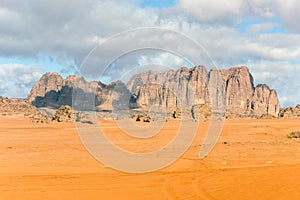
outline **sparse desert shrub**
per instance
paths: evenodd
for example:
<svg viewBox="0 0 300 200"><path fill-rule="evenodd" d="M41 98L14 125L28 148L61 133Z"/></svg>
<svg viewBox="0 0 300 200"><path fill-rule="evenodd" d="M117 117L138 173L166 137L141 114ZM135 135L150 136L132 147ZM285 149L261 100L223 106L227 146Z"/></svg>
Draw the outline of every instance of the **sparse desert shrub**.
<svg viewBox="0 0 300 200"><path fill-rule="evenodd" d="M287 135L287 138L291 138L289 139L296 138L300 138L300 131L293 131L295 132L291 132L291 133Z"/></svg>

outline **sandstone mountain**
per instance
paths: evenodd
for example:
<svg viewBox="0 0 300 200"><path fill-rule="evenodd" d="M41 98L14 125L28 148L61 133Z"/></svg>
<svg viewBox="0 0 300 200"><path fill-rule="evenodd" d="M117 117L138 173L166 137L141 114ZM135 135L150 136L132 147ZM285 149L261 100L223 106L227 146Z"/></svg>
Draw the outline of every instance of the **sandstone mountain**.
<svg viewBox="0 0 300 200"><path fill-rule="evenodd" d="M98 81L87 82L84 78L73 75L68 76L65 80L62 76L55 72L51 73L48 72L42 76L38 82L34 85L30 92L28 96L29 101L36 107L51 107L57 109L63 105L67 105L72 106L72 101L73 89L76 88L76 93L82 95L83 99L91 99L87 96L91 95L96 98L94 100L95 105L99 106L99 109L107 110L111 110L112 98L112 92L118 90L113 88L119 88L123 86L122 85L126 88L124 84L119 81L106 85ZM89 103L87 101L86 105Z"/></svg>
<svg viewBox="0 0 300 200"><path fill-rule="evenodd" d="M145 73L134 75L132 79L128 82L127 86L131 93L133 93L133 100L138 106L143 107L148 107L154 104L159 104L164 106L169 109L173 110L179 107L189 107L195 104L208 102L209 100L207 86L207 82L208 78L206 69L202 66L198 66L190 69L183 67L177 70L170 70L166 72L159 72L149 71Z"/></svg>
<svg viewBox="0 0 300 200"><path fill-rule="evenodd" d="M145 73L135 75L127 84L128 88L133 94L134 102L141 107L147 107L158 103L170 108L175 109L178 107L189 107L198 104L204 104L210 106L213 102L217 103L221 101L224 96L226 103L226 112L229 114L250 115L259 116L266 113L277 117L280 109L280 104L275 90L271 90L267 85L261 84L254 87L254 83L253 78L247 67L234 67L227 70L217 70L213 68L211 71L207 72L204 66L197 66L190 69L184 67L177 70L170 70L165 73L149 71ZM222 78L223 84L218 81L218 75ZM214 89L209 90L210 86Z"/></svg>
<svg viewBox="0 0 300 200"><path fill-rule="evenodd" d="M29 101L34 105L38 107L49 107L58 108L63 105L72 105L72 96L74 87L78 93L84 97L91 95L93 102L98 110L110 110L114 109L125 110L129 107L132 109L147 110L153 106L159 105L165 108L169 113L173 113L177 108L186 108L191 109L197 105L197 108L211 108L213 112L224 109L229 114L253 116L259 117L264 114L269 114L277 117L280 109L280 104L275 90L271 90L266 84L259 84L255 88L253 78L247 67L234 67L227 70L218 70L214 68L208 72L204 66L197 66L189 69L185 67L174 70L170 70L163 72L150 71L134 75L126 85L119 81L107 85L97 81L89 82L80 77L74 76L70 76L64 79L57 73L47 73L34 85L28 97ZM85 102L82 106L90 104L92 102ZM197 113L193 113L193 116L199 117Z"/></svg>

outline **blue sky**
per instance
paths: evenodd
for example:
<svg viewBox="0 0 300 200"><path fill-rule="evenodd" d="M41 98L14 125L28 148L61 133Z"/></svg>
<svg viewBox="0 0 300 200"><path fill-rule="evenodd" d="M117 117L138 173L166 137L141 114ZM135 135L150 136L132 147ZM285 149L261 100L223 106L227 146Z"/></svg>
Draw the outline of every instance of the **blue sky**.
<svg viewBox="0 0 300 200"><path fill-rule="evenodd" d="M300 1L289 0L285 1L275 0L233 0L229 1L217 0L204 0L200 1L190 0L165 1L151 0L110 1L106 0L52 0L51 2L33 1L21 2L17 0L0 2L0 95L12 97L25 97L32 86L42 74L48 71L56 71L65 76L76 73L89 52L96 46L103 43L113 36L121 32L143 27L158 27L182 33L201 44L213 60L217 68L228 68L234 66L247 65L255 79L255 84L266 83L277 90L281 103L285 106L300 103L300 45L300 26L298 22L300 14L297 9L300 5ZM144 65L148 62L167 63L177 68L185 64L181 59L165 53L157 52L150 54L144 54L141 50L140 54L122 59L123 66L113 72L114 76L106 77L106 81L117 79L126 71L126 67ZM153 44L166 42L163 36L155 38L152 34L145 37L153 39ZM110 45L110 48L118 48L126 43ZM143 38L137 38L138 43ZM204 63L195 63L196 66Z"/></svg>
<svg viewBox="0 0 300 200"><path fill-rule="evenodd" d="M148 7L164 8L173 6L177 3L175 1L171 0L145 0L140 2L139 6L143 8Z"/></svg>

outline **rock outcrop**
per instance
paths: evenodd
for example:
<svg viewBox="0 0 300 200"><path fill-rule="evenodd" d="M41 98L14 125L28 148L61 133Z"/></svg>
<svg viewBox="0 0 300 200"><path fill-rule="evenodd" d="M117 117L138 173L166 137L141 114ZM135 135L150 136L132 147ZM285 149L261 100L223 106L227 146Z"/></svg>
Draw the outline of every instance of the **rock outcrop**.
<svg viewBox="0 0 300 200"><path fill-rule="evenodd" d="M275 90L271 90L266 84L259 84L255 88L253 82L253 78L249 71L247 67L243 66L244 67L235 67L228 70L220 70L221 75L222 74L225 87L226 95L226 109L228 114L234 114L251 115L260 116L267 113L274 116L278 116L280 108L280 104Z"/></svg>
<svg viewBox="0 0 300 200"><path fill-rule="evenodd" d="M177 108L173 113L173 118L176 119L181 119L182 117L182 112L181 108Z"/></svg>
<svg viewBox="0 0 300 200"><path fill-rule="evenodd" d="M151 122L151 117L149 115L145 114L137 114L132 116L133 120L140 122Z"/></svg>
<svg viewBox="0 0 300 200"><path fill-rule="evenodd" d="M293 106L289 107L280 109L279 116L279 117L284 118L300 118L300 104L296 105L298 106L292 107Z"/></svg>
<svg viewBox="0 0 300 200"><path fill-rule="evenodd" d="M113 110L120 113L129 109L148 110L153 106L158 105L163 107L170 114L180 108L184 110L188 109L191 116L193 111L194 119L198 119L197 109L192 110L193 106L202 105L206 108L210 108L210 113L222 113L227 112L228 116L248 116L259 117L264 114L268 114L277 117L280 109L280 104L275 90L270 89L266 84L259 84L255 88L253 78L247 67L234 67L227 70L217 70L215 67L208 72L204 66L197 66L189 69L185 67L174 70L170 70L163 72L150 71L134 75L126 85L119 81L107 85L97 81L89 82L80 77L74 76L70 76L64 79L58 73L46 73L33 87L28 97L29 101L34 105L38 107L49 107L58 108L63 105L72 105L72 95L74 95L74 88L76 88L75 95L82 97L81 101L73 103L80 110L91 110L95 109L105 111L109 111Z"/></svg>
<svg viewBox="0 0 300 200"><path fill-rule="evenodd" d="M38 110L35 106L31 105L28 100L18 99L10 99L6 97L0 97L0 116L7 117L14 117L29 118L33 122L39 123L62 122L67 123L76 122L92 124L95 123L89 115L78 111L73 111L71 107L67 105L65 106L61 106L58 110L50 109L51 111L42 110ZM50 114L50 112L54 112L54 114Z"/></svg>
<svg viewBox="0 0 300 200"><path fill-rule="evenodd" d="M67 123L71 122L75 122L75 114L71 107L67 105L63 106L61 106L55 113L52 119L52 121L63 122Z"/></svg>
<svg viewBox="0 0 300 200"><path fill-rule="evenodd" d="M254 83L253 78L247 67L234 67L227 70L218 70L214 68L211 71L207 72L204 66L198 66L190 69L183 67L177 70L170 70L165 73L149 71L145 73L134 75L132 79L128 82L127 87L134 95L133 101L135 102L137 107L144 108L157 104L164 106L168 109L176 110L179 107L192 107L193 105L202 104L211 107L213 112L220 112L225 111L230 115L243 115L260 117L263 114L269 114L277 117L280 109L280 104L275 90L271 90L267 85L263 84L254 87Z"/></svg>
<svg viewBox="0 0 300 200"><path fill-rule="evenodd" d="M185 108L178 108L174 111L172 116L173 116L174 119L178 119L183 120L181 119L200 121L207 121L211 119L211 115L212 115L210 107L204 104L194 104L191 109Z"/></svg>
<svg viewBox="0 0 300 200"><path fill-rule="evenodd" d="M260 118L263 119L272 119L276 118L276 117L267 113L263 114L262 114Z"/></svg>
<svg viewBox="0 0 300 200"><path fill-rule="evenodd" d="M128 82L127 86L130 92L135 95L135 101L138 105L142 107L146 107L150 106L154 104L159 104L166 107L167 109L172 110L176 109L178 107L187 107L195 104L208 102L209 100L207 86L207 72L204 66L198 66L190 69L183 67L177 70L170 70L166 72L161 72L149 71L145 73L134 75L132 79Z"/></svg>
<svg viewBox="0 0 300 200"><path fill-rule="evenodd" d="M39 112L36 107L32 106L28 101L19 99L10 99L6 97L0 97L0 115L3 116L16 116L28 118L33 122L42 123L49 123L50 119L45 115Z"/></svg>
<svg viewBox="0 0 300 200"><path fill-rule="evenodd" d="M65 79L56 72L51 73L49 72L44 74L37 83L35 83L28 96L28 100L35 106L40 107L50 107L58 109L61 105L72 105L72 100L73 90L76 86L79 92L80 90L82 95L86 95L97 90L97 89L101 90L103 85L99 82L94 81L90 82L85 81L82 77L78 77L73 75L69 76Z"/></svg>
<svg viewBox="0 0 300 200"><path fill-rule="evenodd" d="M195 104L197 105L193 105L191 111L193 119L197 121L208 121L210 120L212 115L211 110L212 109L208 106L204 104Z"/></svg>
<svg viewBox="0 0 300 200"><path fill-rule="evenodd" d="M172 89L167 88L162 85L153 83L150 84L146 84L139 87L136 90L133 94L131 98L131 102L135 105L133 106L139 108L143 109L147 109L149 106L156 105L160 105L171 110L175 109L178 105L176 95L175 93L170 90Z"/></svg>
<svg viewBox="0 0 300 200"><path fill-rule="evenodd" d="M249 72L248 68L244 67L236 67L226 70L220 70L220 75L221 73L224 83L225 90L226 96L226 110L228 114L249 114L250 109L249 107L254 91L255 88L253 82L253 78L251 74Z"/></svg>
<svg viewBox="0 0 300 200"><path fill-rule="evenodd" d="M63 105L58 109L56 111L52 118L52 121L56 122L69 123L79 122L81 123L94 124L95 122L89 115L81 112L75 111L73 110L71 106L67 105Z"/></svg>
<svg viewBox="0 0 300 200"><path fill-rule="evenodd" d="M46 104L42 106L50 106L56 101L59 96L58 92L63 88L64 82L63 78L57 73L56 72L52 73L48 72L49 73L44 74L40 79L33 87L30 92L28 96L28 100L31 102L34 102L33 105L42 104ZM47 100L46 101L42 101L41 97L42 97Z"/></svg>
<svg viewBox="0 0 300 200"><path fill-rule="evenodd" d="M275 90L271 90L268 86L264 84L260 84L255 88L253 96L251 100L250 109L252 113L257 115L270 114L274 116L278 116L280 109L280 104L278 99L277 94Z"/></svg>
<svg viewBox="0 0 300 200"><path fill-rule="evenodd" d="M48 73L44 74L41 78L33 87L28 96L29 101L36 107L51 107L57 109L64 105L72 106L72 102L73 94L75 94L79 102L74 102L80 104L76 106L80 109L78 110L84 110L93 109L96 107L89 104L93 103L98 109L103 110L111 110L113 100L116 104L122 95L117 92L127 93L123 90L127 90L125 84L119 81L106 85L99 81L95 81L87 82L84 78L72 75L71 75L64 79L58 73L54 72L55 73ZM127 102L129 102L130 96L127 95ZM73 93L75 89L75 93Z"/></svg>

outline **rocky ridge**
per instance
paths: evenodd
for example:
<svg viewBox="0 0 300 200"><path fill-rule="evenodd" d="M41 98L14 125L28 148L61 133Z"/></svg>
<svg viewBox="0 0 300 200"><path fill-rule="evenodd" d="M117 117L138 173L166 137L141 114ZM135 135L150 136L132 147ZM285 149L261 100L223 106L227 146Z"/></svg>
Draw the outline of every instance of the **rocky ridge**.
<svg viewBox="0 0 300 200"><path fill-rule="evenodd" d="M6 97L0 97L0 115L8 117L9 116L15 116L29 118L32 122L43 123L49 123L50 119L45 115L39 112L37 108L31 105L28 101L19 99L10 99Z"/></svg>
<svg viewBox="0 0 300 200"><path fill-rule="evenodd" d="M300 118L300 104L298 104L298 105L294 107L292 106L286 108L282 108L279 113L279 117L284 118Z"/></svg>
<svg viewBox="0 0 300 200"><path fill-rule="evenodd" d="M277 95L276 91L271 89L266 84L259 84L255 88L253 78L247 67L234 67L227 70L219 70L213 69L207 72L204 66L197 66L190 69L184 67L177 70L170 70L165 73L149 71L145 73L135 75L127 84L128 88L133 94L133 101L140 107L148 107L154 104L160 104L174 110L179 107L190 107L194 105L201 104L211 107L213 103L218 104L224 99L226 102L226 110L227 114L254 116L258 117L267 113L274 116L278 116L280 108L280 104ZM222 82L221 84L218 77L221 77ZM214 106L218 108L221 106Z"/></svg>
<svg viewBox="0 0 300 200"><path fill-rule="evenodd" d="M94 123L88 115L80 112L75 111L74 112L70 106L62 106L58 109L53 111L54 113L53 115L45 112L45 110L39 110L34 106L30 104L28 100L18 99L10 99L6 97L0 97L0 116L7 117L14 117L27 118L36 123L46 123L57 122L70 123L74 122L87 123L91 124Z"/></svg>
<svg viewBox="0 0 300 200"><path fill-rule="evenodd" d="M95 96L95 103L98 107L98 109L107 110L111 110L112 108L112 93L117 91L119 87L120 88L127 88L121 81L113 82L107 86L99 81L95 81L87 82L84 78L73 75L68 76L65 80L62 76L55 72L53 73L48 72L42 76L38 82L34 85L30 92L28 96L29 101L36 107L51 107L57 110L60 106L67 105L72 106L72 101L73 89L76 88L76 95L82 95L83 99L90 99L86 98L90 95ZM89 103L87 101L86 105Z"/></svg>
<svg viewBox="0 0 300 200"><path fill-rule="evenodd" d="M247 67L234 67L227 70L218 70L214 68L208 72L204 66L198 66L191 68L182 67L177 70L170 70L163 72L150 71L143 73L134 75L126 85L119 81L107 85L97 81L89 82L80 77L74 76L68 76L65 80L57 73L46 73L42 77L33 87L28 97L29 101L34 105L38 107L49 107L58 108L63 105L72 105L72 96L74 87L82 96L93 95L95 105L98 110L105 111L118 110L120 112L129 108L136 110L146 111L154 105L159 105L165 108L170 115L179 108L184 110L188 109L192 118L199 119L199 108L204 108L205 112L215 112L226 108L227 116L250 116L259 117L265 114L271 115L277 117L280 109L280 104L275 90L270 89L266 84L259 84L255 88L253 78ZM88 105L90 102L83 103L80 105ZM103 116L110 115L107 111ZM209 113L205 118L209 119ZM224 101L224 106L222 107L222 101Z"/></svg>

